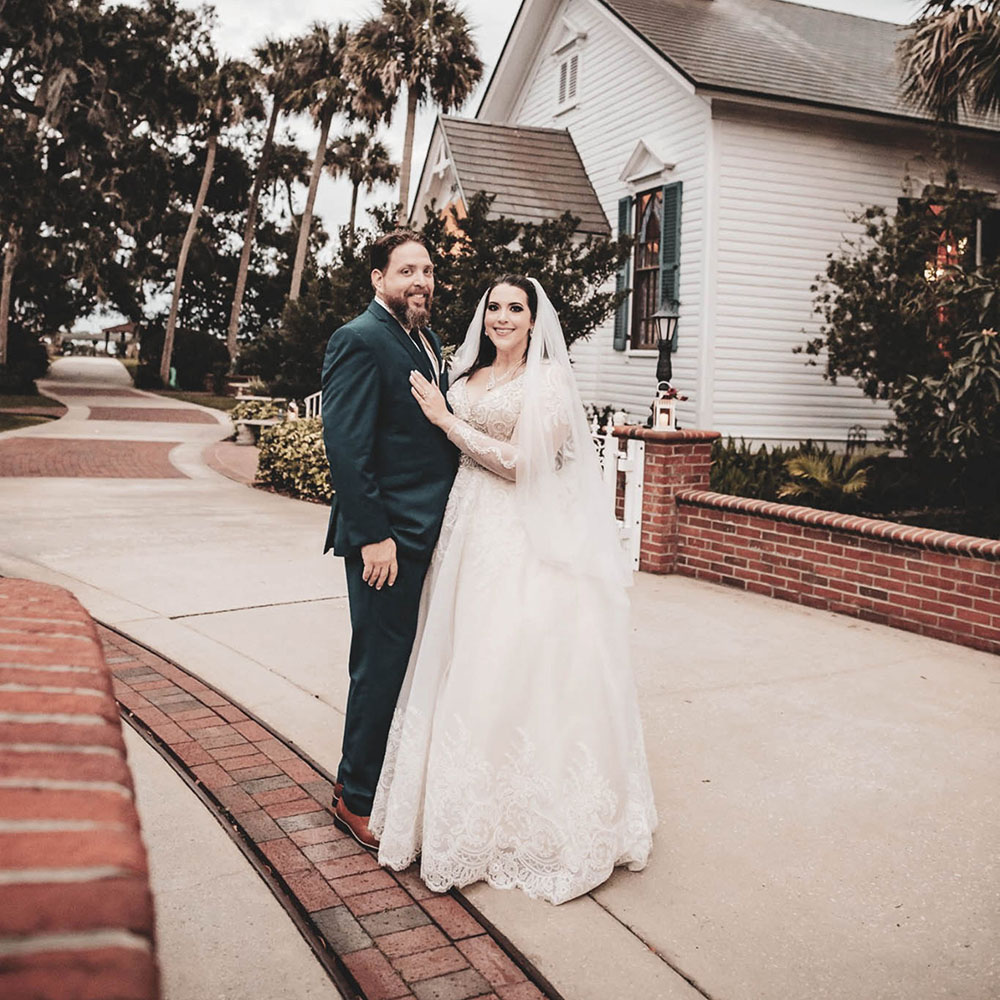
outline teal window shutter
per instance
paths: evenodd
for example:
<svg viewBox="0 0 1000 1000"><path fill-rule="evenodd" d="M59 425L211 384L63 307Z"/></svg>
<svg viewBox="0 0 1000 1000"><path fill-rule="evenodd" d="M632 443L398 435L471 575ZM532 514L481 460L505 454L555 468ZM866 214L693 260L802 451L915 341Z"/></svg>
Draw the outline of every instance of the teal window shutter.
<svg viewBox="0 0 1000 1000"><path fill-rule="evenodd" d="M628 344L628 299L627 297L618 305L615 316L613 346L615 350L621 351L625 350ZM632 197L626 196L618 201L618 235L631 234ZM630 276L630 258L627 258L619 269L616 279L616 292L620 292L628 288Z"/></svg>
<svg viewBox="0 0 1000 1000"><path fill-rule="evenodd" d="M679 301L679 274L681 223L682 181L663 186L662 193L661 234L660 247L660 308ZM677 346L675 333L673 347L675 351Z"/></svg>

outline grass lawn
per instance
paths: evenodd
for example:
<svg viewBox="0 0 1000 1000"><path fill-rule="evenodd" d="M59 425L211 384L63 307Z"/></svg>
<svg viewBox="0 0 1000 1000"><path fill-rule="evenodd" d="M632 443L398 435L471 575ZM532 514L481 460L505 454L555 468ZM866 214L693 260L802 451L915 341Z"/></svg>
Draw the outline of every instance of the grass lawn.
<svg viewBox="0 0 1000 1000"><path fill-rule="evenodd" d="M156 394L166 397L209 407L225 411L231 410L238 401L235 397L221 396L204 392L173 390L149 390Z"/></svg>
<svg viewBox="0 0 1000 1000"><path fill-rule="evenodd" d="M60 407L64 405L56 400L44 395L0 394L0 409L23 407Z"/></svg>
<svg viewBox="0 0 1000 1000"><path fill-rule="evenodd" d="M0 433L25 427L40 423L48 422L48 418L19 414L0 413Z"/></svg>

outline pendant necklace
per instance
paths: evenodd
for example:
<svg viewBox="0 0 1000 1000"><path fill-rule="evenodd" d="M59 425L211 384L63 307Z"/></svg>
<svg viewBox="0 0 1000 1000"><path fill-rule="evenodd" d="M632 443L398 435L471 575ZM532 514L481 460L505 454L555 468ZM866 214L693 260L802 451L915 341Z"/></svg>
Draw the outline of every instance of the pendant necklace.
<svg viewBox="0 0 1000 1000"><path fill-rule="evenodd" d="M524 361L521 360L499 377L495 375L494 365L491 364L489 378L487 384L486 391L490 391L499 385L507 381L524 365Z"/></svg>

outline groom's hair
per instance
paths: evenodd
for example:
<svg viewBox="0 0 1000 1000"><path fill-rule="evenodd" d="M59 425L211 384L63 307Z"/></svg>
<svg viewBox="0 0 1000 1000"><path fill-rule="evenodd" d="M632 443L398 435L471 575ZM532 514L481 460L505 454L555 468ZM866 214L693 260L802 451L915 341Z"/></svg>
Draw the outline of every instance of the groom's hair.
<svg viewBox="0 0 1000 1000"><path fill-rule="evenodd" d="M396 248L407 243L416 243L422 246L430 252L430 248L423 236L413 230L405 229L398 229L382 235L370 247L370 262L372 270L386 271L392 253Z"/></svg>

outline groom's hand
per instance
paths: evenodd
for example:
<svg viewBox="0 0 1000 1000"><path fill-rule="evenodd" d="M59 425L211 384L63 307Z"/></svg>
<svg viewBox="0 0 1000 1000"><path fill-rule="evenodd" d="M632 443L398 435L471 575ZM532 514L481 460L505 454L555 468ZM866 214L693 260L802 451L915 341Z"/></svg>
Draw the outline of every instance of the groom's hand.
<svg viewBox="0 0 1000 1000"><path fill-rule="evenodd" d="M395 541L390 537L381 541L362 546L361 551L364 565L363 578L365 582L379 590L386 584L391 587L395 582L398 570Z"/></svg>

